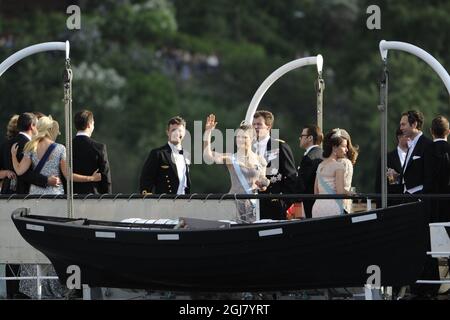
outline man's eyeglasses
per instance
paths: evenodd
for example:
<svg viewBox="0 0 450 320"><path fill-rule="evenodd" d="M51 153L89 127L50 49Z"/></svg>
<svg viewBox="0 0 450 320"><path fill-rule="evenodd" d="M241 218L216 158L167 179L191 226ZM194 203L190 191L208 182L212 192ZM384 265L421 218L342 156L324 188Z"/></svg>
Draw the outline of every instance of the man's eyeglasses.
<svg viewBox="0 0 450 320"><path fill-rule="evenodd" d="M299 136L302 137L306 137L311 136L307 134L303 134Z"/></svg>

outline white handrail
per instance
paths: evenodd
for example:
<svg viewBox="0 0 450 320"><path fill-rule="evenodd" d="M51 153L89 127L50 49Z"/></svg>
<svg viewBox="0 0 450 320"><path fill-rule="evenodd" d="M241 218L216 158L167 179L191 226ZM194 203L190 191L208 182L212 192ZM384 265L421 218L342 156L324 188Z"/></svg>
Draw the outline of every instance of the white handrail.
<svg viewBox="0 0 450 320"><path fill-rule="evenodd" d="M450 94L450 76L446 70L434 57L424 50L418 47L408 43L395 41L388 41L382 40L379 44L380 53L383 60L387 59L388 50L398 50L410 53L418 57L428 64L439 76L443 82L446 87L449 94Z"/></svg>
<svg viewBox="0 0 450 320"><path fill-rule="evenodd" d="M9 57L0 64L0 78L3 73L16 63L24 58L29 56L40 52L51 51L64 51L66 54L66 59L68 59L70 55L70 45L69 40L65 42L50 42L42 43L30 46L23 49L15 53Z"/></svg>
<svg viewBox="0 0 450 320"><path fill-rule="evenodd" d="M323 57L319 54L318 56L301 58L290 62L282 66L276 70L270 75L264 81L260 86L254 95L250 103L246 114L245 121L248 124L252 124L253 117L259 104L267 90L271 87L272 84L289 71L309 65L317 65L318 72L321 73L323 66Z"/></svg>

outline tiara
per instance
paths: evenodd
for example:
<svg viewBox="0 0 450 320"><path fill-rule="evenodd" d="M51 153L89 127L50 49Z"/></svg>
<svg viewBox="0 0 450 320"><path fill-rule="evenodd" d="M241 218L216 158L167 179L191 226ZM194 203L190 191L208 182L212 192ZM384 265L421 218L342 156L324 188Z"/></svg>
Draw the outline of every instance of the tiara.
<svg viewBox="0 0 450 320"><path fill-rule="evenodd" d="M331 137L331 138L335 138L342 137L342 132L340 128L335 128L337 129L333 129L335 130Z"/></svg>

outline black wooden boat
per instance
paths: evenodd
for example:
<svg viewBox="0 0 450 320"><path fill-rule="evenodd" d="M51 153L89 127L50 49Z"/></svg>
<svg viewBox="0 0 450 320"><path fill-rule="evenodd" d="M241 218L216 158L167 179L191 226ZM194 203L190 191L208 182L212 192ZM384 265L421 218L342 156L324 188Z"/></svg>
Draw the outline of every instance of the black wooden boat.
<svg viewBox="0 0 450 320"><path fill-rule="evenodd" d="M381 284L399 286L414 283L420 276L426 256L427 228L423 203L417 202L355 214L306 220L232 225L227 228L185 229L174 229L174 226L123 223L29 215L27 209L18 209L13 212L12 218L18 230L28 243L46 255L53 264L62 283L66 283L68 266L77 265L81 270L81 283L96 287L141 288L158 290L197 291L256 291L363 286L371 274L368 270L368 266L379 266L381 273Z"/></svg>

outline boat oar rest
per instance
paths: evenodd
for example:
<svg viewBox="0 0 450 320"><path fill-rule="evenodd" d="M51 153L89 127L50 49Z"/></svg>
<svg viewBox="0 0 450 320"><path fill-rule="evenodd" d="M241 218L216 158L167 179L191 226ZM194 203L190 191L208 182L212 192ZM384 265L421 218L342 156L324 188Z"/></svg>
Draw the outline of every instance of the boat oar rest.
<svg viewBox="0 0 450 320"><path fill-rule="evenodd" d="M70 224L78 225L82 226L83 225L87 225L89 224L89 220L87 219L81 218L79 219L78 219L70 221L65 222L65 223Z"/></svg>
<svg viewBox="0 0 450 320"><path fill-rule="evenodd" d="M230 228L231 224L230 222L220 221L209 220L193 218L184 217L180 217L179 219L179 223L176 225L175 229L217 229Z"/></svg>
<svg viewBox="0 0 450 320"><path fill-rule="evenodd" d="M133 227L138 227L143 225L148 228L150 226L164 226L164 228L177 229L216 229L229 228L233 222L229 221L208 220L204 219L193 218L185 217L181 217L175 220L171 219L151 219L129 218L124 220L120 223L125 223L129 224Z"/></svg>

